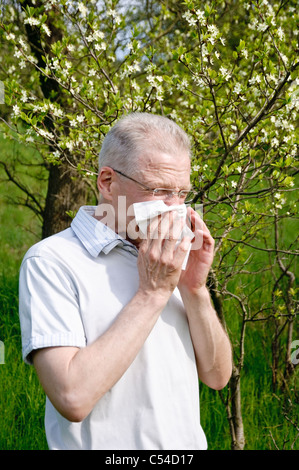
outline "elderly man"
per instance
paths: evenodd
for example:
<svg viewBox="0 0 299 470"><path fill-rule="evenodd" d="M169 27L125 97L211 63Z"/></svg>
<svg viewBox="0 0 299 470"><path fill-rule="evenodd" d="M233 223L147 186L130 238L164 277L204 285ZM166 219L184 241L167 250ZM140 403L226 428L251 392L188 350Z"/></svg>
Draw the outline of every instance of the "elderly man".
<svg viewBox="0 0 299 470"><path fill-rule="evenodd" d="M229 341L214 311L205 283L213 258L214 242L207 228L195 211L188 207L188 215L195 238L181 237L182 220L170 206L179 206L185 202L190 189L190 146L188 137L182 129L167 118L145 113L134 113L120 120L109 132L103 142L99 162L98 188L101 195L98 207L81 207L68 229L36 244L25 254L20 273L20 314L24 360L35 365L38 376L47 396L45 424L49 449L126 449L135 450L204 449L208 446L200 424L198 378L212 389L221 389L226 385L231 374L231 350ZM162 200L170 210L153 219L146 236L132 236L127 229L134 219L131 208L134 203ZM186 255L200 237L203 242L190 252L186 269L181 269Z"/></svg>

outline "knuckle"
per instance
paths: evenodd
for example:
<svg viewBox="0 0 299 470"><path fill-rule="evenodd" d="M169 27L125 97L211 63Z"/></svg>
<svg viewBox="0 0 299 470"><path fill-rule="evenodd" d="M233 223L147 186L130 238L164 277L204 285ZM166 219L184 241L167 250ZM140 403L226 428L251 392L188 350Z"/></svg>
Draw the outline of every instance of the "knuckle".
<svg viewBox="0 0 299 470"><path fill-rule="evenodd" d="M144 241L140 244L138 251L139 251L139 254L144 255L145 255L145 254L147 251L147 243L148 242Z"/></svg>
<svg viewBox="0 0 299 470"><path fill-rule="evenodd" d="M164 255L162 254L160 258L160 261L161 265L166 266L168 263L168 258L164 253Z"/></svg>
<svg viewBox="0 0 299 470"><path fill-rule="evenodd" d="M177 267L175 262L174 261L170 261L168 264L168 267L170 271L175 271Z"/></svg>
<svg viewBox="0 0 299 470"><path fill-rule="evenodd" d="M154 263L158 261L159 257L158 253L156 251L152 250L151 250L148 255L148 258L150 262Z"/></svg>

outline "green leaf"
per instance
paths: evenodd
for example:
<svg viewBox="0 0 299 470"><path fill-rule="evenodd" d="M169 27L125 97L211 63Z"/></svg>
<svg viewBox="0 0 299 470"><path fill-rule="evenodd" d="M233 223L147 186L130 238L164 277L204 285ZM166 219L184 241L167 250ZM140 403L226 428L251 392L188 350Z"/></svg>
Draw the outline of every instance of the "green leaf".
<svg viewBox="0 0 299 470"><path fill-rule="evenodd" d="M163 75L163 79L166 83L171 84L173 83L172 77L170 77L167 75Z"/></svg>

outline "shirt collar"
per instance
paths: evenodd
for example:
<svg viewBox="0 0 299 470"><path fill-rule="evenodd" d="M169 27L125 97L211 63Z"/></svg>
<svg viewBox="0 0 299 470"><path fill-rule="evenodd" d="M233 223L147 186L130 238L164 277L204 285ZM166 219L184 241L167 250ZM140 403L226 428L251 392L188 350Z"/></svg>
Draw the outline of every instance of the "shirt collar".
<svg viewBox="0 0 299 470"><path fill-rule="evenodd" d="M103 251L104 254L108 254L111 250L117 246L120 246L126 250L131 252L137 256L138 252L137 248L130 242L120 236L107 226L93 217L97 206L81 206L71 224L71 228L92 257L96 257Z"/></svg>

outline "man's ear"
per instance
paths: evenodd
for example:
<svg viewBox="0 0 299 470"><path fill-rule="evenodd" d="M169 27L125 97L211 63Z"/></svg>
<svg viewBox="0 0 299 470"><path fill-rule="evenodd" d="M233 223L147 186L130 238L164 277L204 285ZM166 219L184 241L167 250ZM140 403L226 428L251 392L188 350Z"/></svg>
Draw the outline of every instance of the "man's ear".
<svg viewBox="0 0 299 470"><path fill-rule="evenodd" d="M98 175L97 181L97 185L98 189L102 196L105 200L112 200L111 187L111 185L114 180L114 173L111 167L102 167Z"/></svg>

